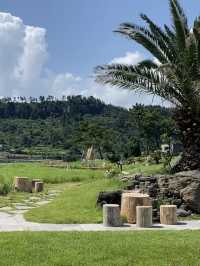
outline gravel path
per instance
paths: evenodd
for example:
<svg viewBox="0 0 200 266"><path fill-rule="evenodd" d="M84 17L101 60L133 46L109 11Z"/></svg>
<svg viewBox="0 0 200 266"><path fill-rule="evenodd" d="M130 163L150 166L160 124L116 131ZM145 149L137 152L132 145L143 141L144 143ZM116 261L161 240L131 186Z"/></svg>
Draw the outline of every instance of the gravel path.
<svg viewBox="0 0 200 266"><path fill-rule="evenodd" d="M200 221L187 221L181 222L177 225L171 225L171 226L156 224L151 228L144 228L146 229L137 228L136 225L125 225L122 227L112 228L114 227L105 227L101 224L44 224L28 222L24 219L23 214L18 213L16 214L10 214L2 212L0 214L0 232L19 231L123 231L146 230L200 230Z"/></svg>

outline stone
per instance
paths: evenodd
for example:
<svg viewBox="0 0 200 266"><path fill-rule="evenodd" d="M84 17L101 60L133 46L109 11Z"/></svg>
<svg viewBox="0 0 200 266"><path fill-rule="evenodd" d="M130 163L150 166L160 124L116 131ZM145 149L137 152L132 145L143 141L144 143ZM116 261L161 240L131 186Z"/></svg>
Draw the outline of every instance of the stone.
<svg viewBox="0 0 200 266"><path fill-rule="evenodd" d="M12 210L12 207L6 206L5 207L1 207L0 210L1 211L5 211L6 212L7 211L8 212Z"/></svg>
<svg viewBox="0 0 200 266"><path fill-rule="evenodd" d="M35 204L39 206L45 205L51 202L51 200L43 200L38 202Z"/></svg>
<svg viewBox="0 0 200 266"><path fill-rule="evenodd" d="M121 199L122 191L120 190L118 191L102 192L99 193L96 204L101 207L105 204L116 204L121 205Z"/></svg>
<svg viewBox="0 0 200 266"><path fill-rule="evenodd" d="M175 204L178 208L183 205L185 210L189 210L195 213L200 213L200 171L196 170L192 171L181 172L174 175L156 175L152 177L150 176L145 177L140 175L141 176L133 176L131 183L127 188L134 189L138 189L141 193L145 193L149 194L152 199L158 199L164 202L167 202L171 204Z"/></svg>
<svg viewBox="0 0 200 266"><path fill-rule="evenodd" d="M191 211L187 211L183 209L177 209L177 213L176 211L178 217L186 217L191 215Z"/></svg>

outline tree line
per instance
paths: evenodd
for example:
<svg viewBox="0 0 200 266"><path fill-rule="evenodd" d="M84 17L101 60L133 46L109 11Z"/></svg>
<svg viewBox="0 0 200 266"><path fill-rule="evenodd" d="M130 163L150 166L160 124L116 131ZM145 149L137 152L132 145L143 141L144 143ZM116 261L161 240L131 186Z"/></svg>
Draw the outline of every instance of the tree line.
<svg viewBox="0 0 200 266"><path fill-rule="evenodd" d="M54 158L72 160L81 159L84 151L93 144L99 158L106 159L116 160L120 158L129 158L133 156L139 156L143 152L148 153L160 148L161 143L168 138L176 140L178 135L172 115L172 109L159 106L152 106L136 105L129 109L108 105L93 97L71 96L61 99L48 98L41 97L36 100L25 99L21 100L6 98L0 100L0 142L2 150L16 153L39 154L49 154Z"/></svg>

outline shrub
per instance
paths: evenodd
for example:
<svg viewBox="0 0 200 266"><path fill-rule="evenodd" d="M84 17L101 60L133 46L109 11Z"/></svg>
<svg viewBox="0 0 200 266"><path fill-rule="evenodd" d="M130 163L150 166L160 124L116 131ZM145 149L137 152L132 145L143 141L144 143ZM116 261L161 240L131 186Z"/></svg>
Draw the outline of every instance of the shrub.
<svg viewBox="0 0 200 266"><path fill-rule="evenodd" d="M156 164L159 164L161 159L162 159L161 155L161 151L159 150L155 150L151 155L152 158Z"/></svg>
<svg viewBox="0 0 200 266"><path fill-rule="evenodd" d="M112 178L120 174L121 173L120 169L114 168L116 169L111 169L106 171L105 174L106 177L108 178Z"/></svg>
<svg viewBox="0 0 200 266"><path fill-rule="evenodd" d="M7 195L12 189L12 185L8 183L0 183L0 195Z"/></svg>

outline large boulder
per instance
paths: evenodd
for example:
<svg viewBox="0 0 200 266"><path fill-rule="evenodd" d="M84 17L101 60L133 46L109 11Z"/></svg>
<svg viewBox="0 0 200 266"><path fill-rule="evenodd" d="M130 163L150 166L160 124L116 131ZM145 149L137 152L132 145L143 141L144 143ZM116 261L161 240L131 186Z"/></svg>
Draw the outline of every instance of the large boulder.
<svg viewBox="0 0 200 266"><path fill-rule="evenodd" d="M176 191L180 193L180 197L183 201L183 203L186 207L186 209L190 210L197 213L200 213L200 171L196 170L194 171L189 171L177 173L173 178L171 183L170 184L171 188L173 185L176 190Z"/></svg>
<svg viewBox="0 0 200 266"><path fill-rule="evenodd" d="M177 205L177 207L184 206L185 210L190 210L196 213L200 213L200 171L196 170L192 171L181 172L174 175L157 175L153 177L149 176L150 177L138 176L133 176L129 179L129 183L127 188L132 189L140 189L141 192L149 194L151 197L159 202L161 201L166 202ZM159 205L158 203L155 204Z"/></svg>
<svg viewBox="0 0 200 266"><path fill-rule="evenodd" d="M118 191L114 191L100 192L98 196L96 204L101 207L105 204L116 204L121 205L121 199L122 191L120 190Z"/></svg>

